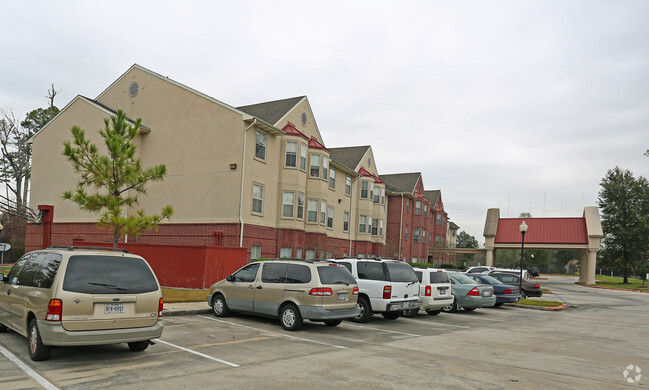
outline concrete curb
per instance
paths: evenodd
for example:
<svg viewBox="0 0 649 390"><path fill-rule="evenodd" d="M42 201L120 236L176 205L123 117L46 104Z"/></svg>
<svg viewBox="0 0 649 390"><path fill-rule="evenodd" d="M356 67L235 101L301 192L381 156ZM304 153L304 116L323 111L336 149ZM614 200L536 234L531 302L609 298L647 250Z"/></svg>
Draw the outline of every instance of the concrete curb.
<svg viewBox="0 0 649 390"><path fill-rule="evenodd" d="M514 304L503 304L510 307L520 308L523 309L527 309L543 311L555 311L564 310L568 308L569 307L565 304L561 304L563 305L555 307L535 306L528 305Z"/></svg>
<svg viewBox="0 0 649 390"><path fill-rule="evenodd" d="M190 315L207 314L211 313L211 309L175 309L173 310L163 310L163 318L166 317L177 316Z"/></svg>
<svg viewBox="0 0 649 390"><path fill-rule="evenodd" d="M628 289L620 288L605 286L599 286L586 284L578 282L574 283L585 287L603 289L605 289L621 291L638 292L643 293L649 293L649 290L644 290Z"/></svg>

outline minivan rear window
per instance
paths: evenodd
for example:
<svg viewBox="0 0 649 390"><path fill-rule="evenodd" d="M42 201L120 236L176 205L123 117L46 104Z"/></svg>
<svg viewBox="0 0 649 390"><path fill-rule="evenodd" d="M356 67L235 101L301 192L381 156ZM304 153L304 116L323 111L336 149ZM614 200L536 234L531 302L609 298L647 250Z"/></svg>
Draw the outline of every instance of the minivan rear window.
<svg viewBox="0 0 649 390"><path fill-rule="evenodd" d="M70 257L67 266L63 283L63 290L73 292L92 294L133 294L149 292L158 290L158 284L151 270L143 259L130 257L102 256L94 256L78 255Z"/></svg>
<svg viewBox="0 0 649 390"><path fill-rule="evenodd" d="M341 266L321 266L316 268L317 269L321 283L324 284L356 284L356 281L352 275L345 267Z"/></svg>
<svg viewBox="0 0 649 390"><path fill-rule="evenodd" d="M449 283L449 280L447 272L430 272L430 283Z"/></svg>

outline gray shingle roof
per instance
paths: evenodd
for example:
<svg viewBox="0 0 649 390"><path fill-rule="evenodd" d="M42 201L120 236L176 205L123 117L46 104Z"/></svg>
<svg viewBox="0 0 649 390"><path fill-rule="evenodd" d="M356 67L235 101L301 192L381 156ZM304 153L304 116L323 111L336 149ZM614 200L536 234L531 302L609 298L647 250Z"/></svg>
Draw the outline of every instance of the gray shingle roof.
<svg viewBox="0 0 649 390"><path fill-rule="evenodd" d="M442 191L438 190L426 190L424 194L427 199L434 205L436 204L438 199L439 199L440 193Z"/></svg>
<svg viewBox="0 0 649 390"><path fill-rule="evenodd" d="M352 170L356 170L356 168L359 164L364 155L366 154L370 146L354 146L356 147L351 147L329 148L330 154L331 159L336 162Z"/></svg>
<svg viewBox="0 0 649 390"><path fill-rule="evenodd" d="M275 126L279 120L302 100L306 97L304 96L297 97L273 101L238 107L237 109L259 118Z"/></svg>
<svg viewBox="0 0 649 390"><path fill-rule="evenodd" d="M404 192L408 193L413 194L418 181L421 176L421 172L414 172L412 173L390 174L383 175L379 175L379 178L386 183L386 187L388 191L395 192Z"/></svg>

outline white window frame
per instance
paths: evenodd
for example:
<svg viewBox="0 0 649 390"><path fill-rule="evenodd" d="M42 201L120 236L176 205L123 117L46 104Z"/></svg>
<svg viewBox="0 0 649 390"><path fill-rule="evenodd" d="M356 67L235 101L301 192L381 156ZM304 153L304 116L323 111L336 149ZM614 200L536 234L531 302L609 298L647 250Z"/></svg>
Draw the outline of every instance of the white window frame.
<svg viewBox="0 0 649 390"><path fill-rule="evenodd" d="M283 191L282 216L282 218L294 218L295 201L295 192L289 191Z"/></svg>
<svg viewBox="0 0 649 390"><path fill-rule="evenodd" d="M361 233L366 233L367 225L367 216L365 215L359 215L359 225L358 232Z"/></svg>
<svg viewBox="0 0 649 390"><path fill-rule="evenodd" d="M329 164L329 157L325 155L323 155L322 158L322 176L323 180L328 180Z"/></svg>
<svg viewBox="0 0 649 390"><path fill-rule="evenodd" d="M345 194L349 196L351 196L351 193L352 179L350 176L346 175L345 184Z"/></svg>
<svg viewBox="0 0 649 390"><path fill-rule="evenodd" d="M306 171L307 159L308 147L305 143L300 143L300 170L305 171Z"/></svg>
<svg viewBox="0 0 649 390"><path fill-rule="evenodd" d="M253 260L261 258L262 245L252 245L251 248L251 259Z"/></svg>
<svg viewBox="0 0 649 390"><path fill-rule="evenodd" d="M286 147L285 166L287 167L296 168L297 166L297 160L298 142L296 141L286 141Z"/></svg>
<svg viewBox="0 0 649 390"><path fill-rule="evenodd" d="M302 220L304 219L305 199L305 194L303 193L298 193L297 200L297 219Z"/></svg>
<svg viewBox="0 0 649 390"><path fill-rule="evenodd" d="M369 193L368 194L369 188L369 181L365 180L362 180L361 183L360 199L368 199Z"/></svg>
<svg viewBox="0 0 649 390"><path fill-rule="evenodd" d="M336 172L337 171L333 168L331 168L329 174L329 188L335 190Z"/></svg>
<svg viewBox="0 0 649 390"><path fill-rule="evenodd" d="M260 130L256 130L255 149L255 158L266 161L267 136L267 134Z"/></svg>
<svg viewBox="0 0 649 390"><path fill-rule="evenodd" d="M343 225L343 231L348 232L349 230L350 213L346 211L344 212Z"/></svg>
<svg viewBox="0 0 649 390"><path fill-rule="evenodd" d="M332 206L328 206L327 211L327 227L333 229L334 217L334 207Z"/></svg>
<svg viewBox="0 0 649 390"><path fill-rule="evenodd" d="M260 184L254 183L253 182L252 201L252 213L261 214L263 214L263 204L264 190L264 186ZM255 206L255 202L256 200L259 205L259 210L256 210Z"/></svg>
<svg viewBox="0 0 649 390"><path fill-rule="evenodd" d="M281 247L280 250L280 258L292 258L292 248L290 247ZM286 253L287 251L288 253L288 254Z"/></svg>
<svg viewBox="0 0 649 390"><path fill-rule="evenodd" d="M326 224L327 203L325 200L321 200L320 207L320 223L324 225L325 224Z"/></svg>
<svg viewBox="0 0 649 390"><path fill-rule="evenodd" d="M310 155L309 176L314 178L318 178L320 177L321 159L322 155L318 154L311 153ZM317 164L314 165L314 164L317 160Z"/></svg>
<svg viewBox="0 0 649 390"><path fill-rule="evenodd" d="M308 199L307 210L307 222L310 223L317 223L318 219L318 199L314 199L310 198Z"/></svg>

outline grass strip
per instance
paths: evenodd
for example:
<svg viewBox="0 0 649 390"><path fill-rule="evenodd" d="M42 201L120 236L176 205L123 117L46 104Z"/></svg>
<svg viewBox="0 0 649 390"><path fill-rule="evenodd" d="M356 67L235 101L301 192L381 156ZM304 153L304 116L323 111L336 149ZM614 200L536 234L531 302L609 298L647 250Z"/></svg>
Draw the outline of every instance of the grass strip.
<svg viewBox="0 0 649 390"><path fill-rule="evenodd" d="M163 298L165 303L188 302L197 302L206 301L207 294L209 293L209 290L195 289L186 289L176 288L162 287Z"/></svg>
<svg viewBox="0 0 649 390"><path fill-rule="evenodd" d="M553 301L536 300L532 299L524 299L520 301L515 304L530 306L551 307L557 307L563 305L563 302Z"/></svg>

